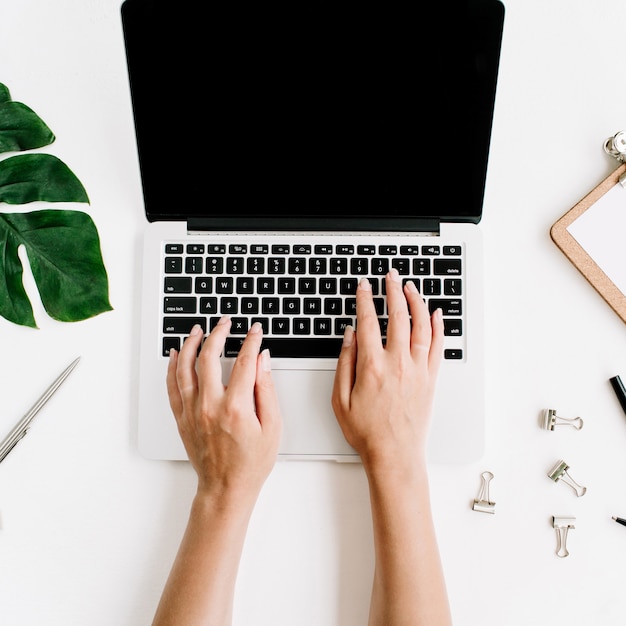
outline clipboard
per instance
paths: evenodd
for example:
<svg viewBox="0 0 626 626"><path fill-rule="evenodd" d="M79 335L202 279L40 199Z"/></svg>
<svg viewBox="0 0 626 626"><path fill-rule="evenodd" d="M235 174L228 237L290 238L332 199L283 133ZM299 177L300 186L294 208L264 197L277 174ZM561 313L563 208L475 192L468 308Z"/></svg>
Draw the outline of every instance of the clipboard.
<svg viewBox="0 0 626 626"><path fill-rule="evenodd" d="M551 238L564 254L619 316L626 323L626 253L623 242L618 247L611 245L611 238L619 232L623 235L626 231L622 228L626 223L626 162L620 166L557 221L550 229ZM617 154L607 148L611 137L605 144L605 151L621 161L625 161L625 153L620 150ZM623 216L617 209L623 205ZM624 133L619 133L615 137L621 136L624 143ZM615 255L621 255L621 261Z"/></svg>

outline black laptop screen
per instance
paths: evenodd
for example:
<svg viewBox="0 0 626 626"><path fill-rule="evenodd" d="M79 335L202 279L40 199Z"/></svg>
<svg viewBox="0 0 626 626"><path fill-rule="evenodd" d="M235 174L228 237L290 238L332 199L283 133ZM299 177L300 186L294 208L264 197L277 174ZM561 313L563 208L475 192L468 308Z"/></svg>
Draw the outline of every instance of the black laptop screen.
<svg viewBox="0 0 626 626"><path fill-rule="evenodd" d="M124 0L122 16L146 213L149 221L205 217L213 220L289 216L292 221L310 218L433 218L477 222L481 219L504 9L498 0L439 0L411 5L411 12L386 4L337 7L338 3L291 3L281 6L225 4Z"/></svg>

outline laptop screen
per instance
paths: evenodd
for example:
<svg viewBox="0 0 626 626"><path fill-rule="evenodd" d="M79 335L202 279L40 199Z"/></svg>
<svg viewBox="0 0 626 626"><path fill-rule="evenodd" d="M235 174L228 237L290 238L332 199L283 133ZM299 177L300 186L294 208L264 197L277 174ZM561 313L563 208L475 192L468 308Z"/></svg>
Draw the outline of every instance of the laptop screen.
<svg viewBox="0 0 626 626"><path fill-rule="evenodd" d="M214 4L169 3L159 0L124 0L122 15L146 213L148 221L222 217L255 219L289 216L291 224L311 218L386 221L428 218L476 222L481 219L504 9L498 0L431 0L407 9L384 5L339 7L334 3L291 3L285 6Z"/></svg>

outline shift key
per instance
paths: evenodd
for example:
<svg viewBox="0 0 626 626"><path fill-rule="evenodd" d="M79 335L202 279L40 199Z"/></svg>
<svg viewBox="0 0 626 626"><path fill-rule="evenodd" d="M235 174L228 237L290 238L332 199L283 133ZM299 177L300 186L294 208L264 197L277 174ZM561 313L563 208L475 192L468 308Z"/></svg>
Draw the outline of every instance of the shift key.
<svg viewBox="0 0 626 626"><path fill-rule="evenodd" d="M175 334L188 335L195 324L199 324L202 328L204 333L206 333L206 317L188 317L179 316L175 317L163 317L163 332L166 334Z"/></svg>

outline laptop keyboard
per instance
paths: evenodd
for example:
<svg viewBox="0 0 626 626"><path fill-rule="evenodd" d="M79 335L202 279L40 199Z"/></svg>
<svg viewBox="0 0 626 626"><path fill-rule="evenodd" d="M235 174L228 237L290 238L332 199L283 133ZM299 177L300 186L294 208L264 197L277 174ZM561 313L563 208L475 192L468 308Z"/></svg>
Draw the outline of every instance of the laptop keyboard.
<svg viewBox="0 0 626 626"><path fill-rule="evenodd" d="M356 287L362 276L370 280L383 339L386 335L387 317L384 276L395 266L404 282L412 279L432 311L440 307L443 311L446 342L444 359L464 359L463 270L463 245L348 244L324 243L308 244L268 243L186 243L167 242L163 244L163 284L162 333L159 351L166 358L172 348L178 350L196 322L208 333L223 315L231 316L231 333L226 343L224 356L235 357L250 326L257 321L263 326L264 343L274 358L337 358L346 324L356 325Z"/></svg>

